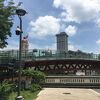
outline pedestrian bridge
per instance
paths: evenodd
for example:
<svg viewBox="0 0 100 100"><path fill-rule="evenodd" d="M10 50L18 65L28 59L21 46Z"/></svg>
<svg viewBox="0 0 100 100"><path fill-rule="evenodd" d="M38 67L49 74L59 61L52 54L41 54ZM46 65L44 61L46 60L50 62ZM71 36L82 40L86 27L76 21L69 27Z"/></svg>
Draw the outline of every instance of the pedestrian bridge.
<svg viewBox="0 0 100 100"><path fill-rule="evenodd" d="M47 60L62 59L81 59L85 60L83 59L90 60L99 60L99 55L91 53L87 53L77 50L79 51L68 51L67 53L65 52L59 52L55 50L44 50L40 49L42 50L38 49L31 49L27 51L22 51L21 58L22 56L22 60L26 61L33 60ZM0 63L6 60L6 58L8 62L12 59L19 60L19 51L17 50L7 50L3 51L0 51L0 61L1 61Z"/></svg>
<svg viewBox="0 0 100 100"><path fill-rule="evenodd" d="M91 75L94 71L99 71L100 69L100 64L99 55L91 53L85 53L81 51L68 51L67 53L63 52L59 52L51 50L43 50L33 49L32 51L32 49L28 51L22 51L22 67L25 68L33 68L35 70L39 70L49 74L59 74L68 73L66 74L71 73L76 73L76 72L81 70L81 71L85 73L85 76L87 72L88 73ZM8 51L0 51L0 69L3 70L3 69L6 70L12 67L13 70L16 67L18 67L19 61L19 51L17 50L10 50Z"/></svg>

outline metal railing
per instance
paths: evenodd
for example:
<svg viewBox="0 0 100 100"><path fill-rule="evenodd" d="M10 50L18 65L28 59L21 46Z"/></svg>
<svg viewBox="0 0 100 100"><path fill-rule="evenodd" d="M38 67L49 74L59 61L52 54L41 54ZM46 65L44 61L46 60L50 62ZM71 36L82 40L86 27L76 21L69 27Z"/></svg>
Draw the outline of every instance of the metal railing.
<svg viewBox="0 0 100 100"><path fill-rule="evenodd" d="M58 53L57 51L51 50L53 51L49 50L48 51L46 50L35 49L31 49L27 51L22 51L22 60L43 60L47 59L45 60L49 59L47 60L60 59L81 59L85 60L83 59L92 60L99 60L98 57L98 55L97 54L89 53L78 53L80 52L70 53L71 52L65 53L66 52ZM4 61L9 62L9 60L14 59L19 60L19 51L17 50L10 50L6 51L0 51L0 63Z"/></svg>

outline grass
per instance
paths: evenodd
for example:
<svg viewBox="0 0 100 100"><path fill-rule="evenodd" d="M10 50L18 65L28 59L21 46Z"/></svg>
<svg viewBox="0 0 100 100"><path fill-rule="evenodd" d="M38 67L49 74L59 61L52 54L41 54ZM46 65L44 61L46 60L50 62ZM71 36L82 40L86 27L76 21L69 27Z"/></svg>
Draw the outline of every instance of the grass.
<svg viewBox="0 0 100 100"><path fill-rule="evenodd" d="M21 94L24 98L24 100L36 100L37 96L40 91L37 91L33 93L34 92L26 91L21 91ZM18 95L16 94L18 93L14 92L10 94L12 95L9 96L9 100L15 100L15 97Z"/></svg>

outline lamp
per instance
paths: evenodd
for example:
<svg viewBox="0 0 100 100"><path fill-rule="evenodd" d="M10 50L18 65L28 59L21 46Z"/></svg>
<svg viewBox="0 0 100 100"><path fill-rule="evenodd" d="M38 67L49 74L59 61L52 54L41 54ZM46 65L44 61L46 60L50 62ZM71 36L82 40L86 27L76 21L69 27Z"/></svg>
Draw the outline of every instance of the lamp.
<svg viewBox="0 0 100 100"><path fill-rule="evenodd" d="M22 46L22 42L21 44L22 38L22 32L23 34L22 27L22 15L23 17L26 13L26 11L22 9L17 9L16 12L17 16L18 15L20 22L20 28L18 25L16 31L16 35L19 35L19 66L18 70L19 68L18 75L18 95L16 99L17 100L21 100L23 99L19 99L21 87L21 60L22 62L21 57L22 49L21 51Z"/></svg>

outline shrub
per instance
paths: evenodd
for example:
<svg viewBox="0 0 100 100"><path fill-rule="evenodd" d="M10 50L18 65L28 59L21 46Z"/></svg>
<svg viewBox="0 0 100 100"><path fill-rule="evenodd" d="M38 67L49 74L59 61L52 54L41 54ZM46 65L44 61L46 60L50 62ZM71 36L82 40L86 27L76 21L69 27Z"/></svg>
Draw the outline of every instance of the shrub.
<svg viewBox="0 0 100 100"><path fill-rule="evenodd" d="M30 91L33 92L38 91L36 90L41 90L42 89L40 85L38 84L32 84L30 88Z"/></svg>
<svg viewBox="0 0 100 100"><path fill-rule="evenodd" d="M33 78L32 82L33 80L33 84L34 83L40 84L44 82L45 80L45 74L44 73L40 71L36 71L31 69L27 69L22 71L23 75L24 76L28 76Z"/></svg>
<svg viewBox="0 0 100 100"><path fill-rule="evenodd" d="M0 83L0 100L8 100L8 98L12 90L12 84L9 84L5 82L4 81L1 85Z"/></svg>
<svg viewBox="0 0 100 100"><path fill-rule="evenodd" d="M43 72L39 71L34 71L33 74L33 80L35 80L35 83L39 84L44 83L45 79L45 74Z"/></svg>

